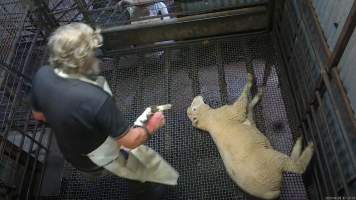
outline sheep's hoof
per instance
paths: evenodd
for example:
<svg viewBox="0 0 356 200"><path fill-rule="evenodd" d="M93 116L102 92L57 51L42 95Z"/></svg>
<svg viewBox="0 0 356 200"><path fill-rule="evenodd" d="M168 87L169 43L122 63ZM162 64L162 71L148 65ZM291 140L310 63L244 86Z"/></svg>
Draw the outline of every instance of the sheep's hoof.
<svg viewBox="0 0 356 200"><path fill-rule="evenodd" d="M252 73L248 73L248 75L247 79L249 83L252 83L254 78L254 77Z"/></svg>
<svg viewBox="0 0 356 200"><path fill-rule="evenodd" d="M298 137L298 139L296 141L296 143L302 142L303 136L302 136Z"/></svg>
<svg viewBox="0 0 356 200"><path fill-rule="evenodd" d="M311 142L309 142L306 148L310 149L313 153L314 150L314 146L316 146Z"/></svg>
<svg viewBox="0 0 356 200"><path fill-rule="evenodd" d="M258 100L256 101L258 101L262 98L263 92L264 94L263 90L259 90L256 95L256 96Z"/></svg>

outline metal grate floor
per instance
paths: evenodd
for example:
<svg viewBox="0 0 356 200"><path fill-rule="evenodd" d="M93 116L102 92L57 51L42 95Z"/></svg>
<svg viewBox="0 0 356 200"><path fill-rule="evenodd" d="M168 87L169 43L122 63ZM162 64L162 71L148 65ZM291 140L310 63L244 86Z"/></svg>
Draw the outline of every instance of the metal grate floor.
<svg viewBox="0 0 356 200"><path fill-rule="evenodd" d="M195 95L202 94L207 103L213 107L221 106L226 102L231 103L239 96L246 82L247 74L246 63L253 58L252 64L258 85L266 84L266 92L261 103L256 109L255 116L258 126L270 140L275 149L288 154L290 153L293 143L292 131L289 127L285 104L281 93L279 80L277 75L281 66L277 58L273 43L269 34L256 34L244 36L232 36L224 38L198 41L166 48L161 48L138 50L117 55L116 59L106 62L104 74L111 85L116 97L118 107L124 112L128 120L133 121L148 105L172 103L174 108L166 113L167 123L147 144L156 150L180 172L179 184L175 189L170 191L167 200L199 200L222 199L226 200L245 199L255 199L240 190L227 175L217 149L209 135L192 127L190 122L186 115L186 110ZM127 184L124 179L112 176L100 178L94 181L88 181L76 170L67 165L62 182L61 195L52 199L126 199ZM306 199L306 193L301 175L286 173L283 180L281 199L295 200ZM271 65L269 78L264 80L265 62Z"/></svg>

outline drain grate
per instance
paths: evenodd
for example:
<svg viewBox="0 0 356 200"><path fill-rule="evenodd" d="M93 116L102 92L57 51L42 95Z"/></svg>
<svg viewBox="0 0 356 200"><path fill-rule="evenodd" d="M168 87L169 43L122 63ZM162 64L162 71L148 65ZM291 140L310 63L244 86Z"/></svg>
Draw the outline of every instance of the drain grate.
<svg viewBox="0 0 356 200"><path fill-rule="evenodd" d="M228 176L216 147L209 135L192 127L190 122L186 115L186 109L190 104L194 96L201 94L209 105L213 107L221 106L225 102L232 103L241 93L247 78L247 63L251 61L258 86L266 85L266 92L261 104L256 108L256 119L258 127L263 131L277 150L286 153L290 153L293 143L292 132L288 124L286 109L280 90L277 73L280 64L275 56L272 42L268 33L244 36L237 36L220 39L213 39L202 42L196 42L165 49L155 49L138 51L117 56L114 62L107 63L107 70L103 73L108 79L116 98L118 107L124 112L127 119L132 121L149 105L156 104L173 103L173 108L167 114L167 125L162 129L147 143L156 150L180 172L179 184L175 189L170 191L167 197L168 200L186 199L198 200L221 199L254 199L241 191ZM127 184L125 180L111 176L98 179L91 182L81 177L77 170L67 166L67 172L63 178L60 199L126 199ZM284 176L281 199L306 199L306 193L301 176L289 173ZM265 79L264 74L266 63L271 64L269 79Z"/></svg>

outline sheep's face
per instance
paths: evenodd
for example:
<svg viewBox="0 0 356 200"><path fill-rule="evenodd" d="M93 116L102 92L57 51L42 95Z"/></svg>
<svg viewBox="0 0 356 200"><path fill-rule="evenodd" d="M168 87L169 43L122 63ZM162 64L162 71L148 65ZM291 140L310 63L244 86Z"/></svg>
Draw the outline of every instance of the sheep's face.
<svg viewBox="0 0 356 200"><path fill-rule="evenodd" d="M209 109L210 111L210 106L204 103L203 98L202 96L198 96L194 98L190 107L188 107L187 112L188 118L192 121L192 125L197 128L204 130L208 127L204 127L206 123L205 124L202 120L206 119L206 113ZM203 115L203 119L202 117Z"/></svg>

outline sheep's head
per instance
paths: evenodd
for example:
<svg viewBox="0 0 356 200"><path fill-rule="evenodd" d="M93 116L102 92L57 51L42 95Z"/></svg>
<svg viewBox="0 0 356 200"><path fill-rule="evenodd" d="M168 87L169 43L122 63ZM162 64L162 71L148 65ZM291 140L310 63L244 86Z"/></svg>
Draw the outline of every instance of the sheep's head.
<svg viewBox="0 0 356 200"><path fill-rule="evenodd" d="M206 123L207 125L208 123L204 121L206 121L208 117L208 113L207 112L211 109L210 106L204 103L203 98L202 96L198 96L194 98L190 107L188 107L187 112L188 118L192 121L192 125L197 128L204 130L208 130L207 129Z"/></svg>

